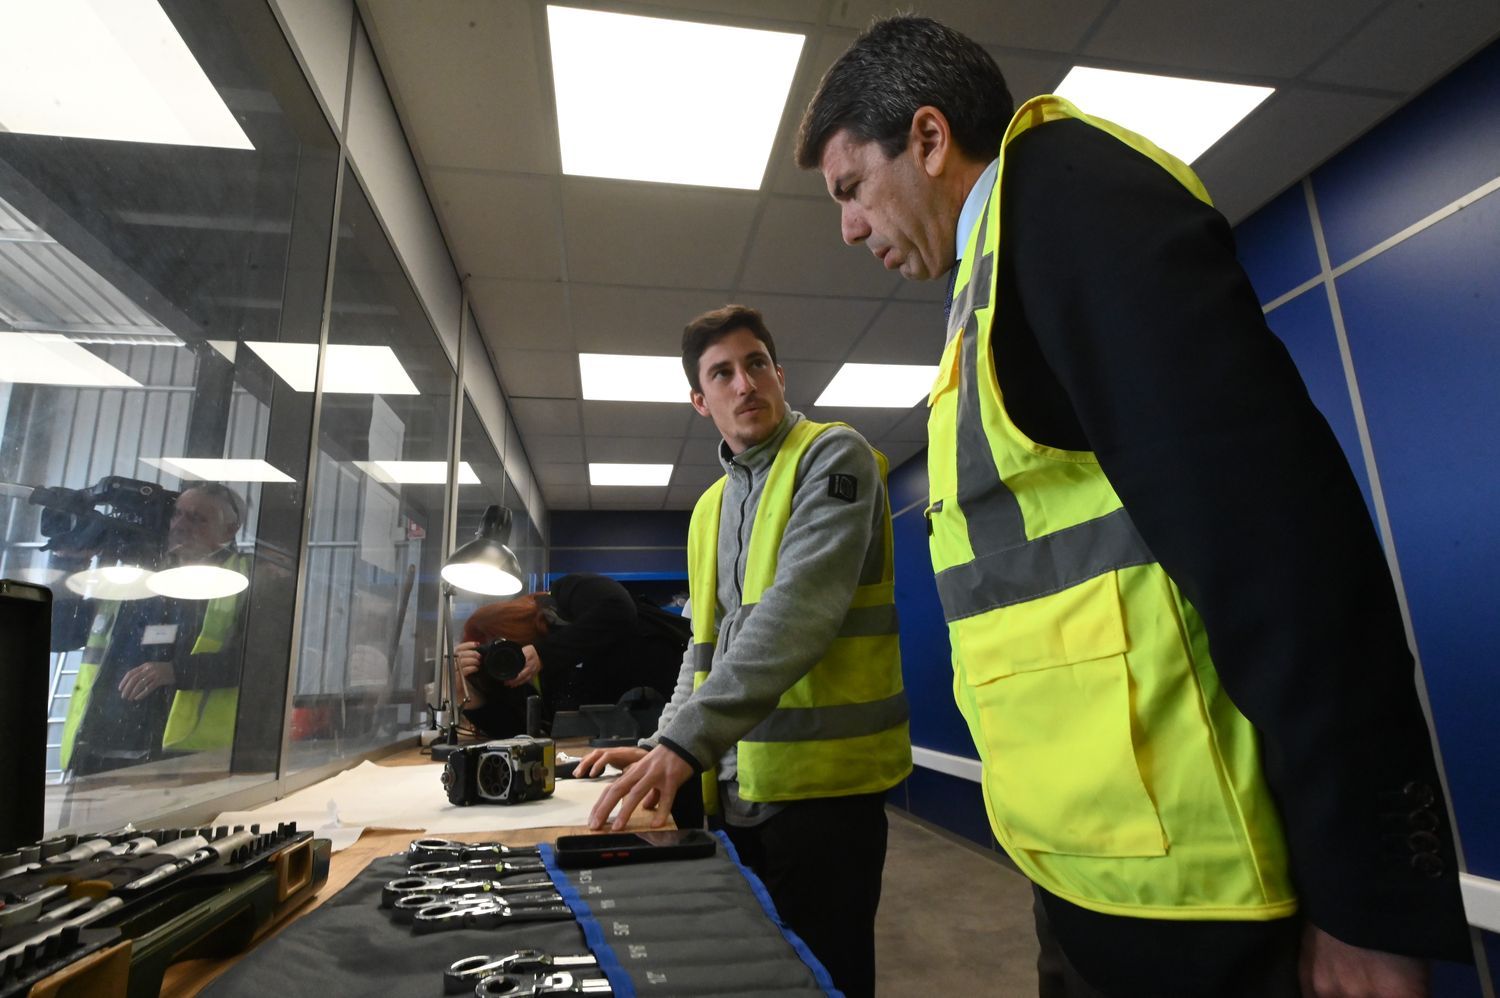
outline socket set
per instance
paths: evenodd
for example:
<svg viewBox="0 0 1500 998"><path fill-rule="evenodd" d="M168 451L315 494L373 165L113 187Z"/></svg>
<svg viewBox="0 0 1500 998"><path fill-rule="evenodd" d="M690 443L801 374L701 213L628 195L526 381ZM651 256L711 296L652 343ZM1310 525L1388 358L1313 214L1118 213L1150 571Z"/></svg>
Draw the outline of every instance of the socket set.
<svg viewBox="0 0 1500 998"><path fill-rule="evenodd" d="M97 835L64 835L0 854L0 998L23 995L83 980L81 993L115 996L157 994L164 969L177 959L211 951L234 952L312 894L327 877L329 844L298 830L294 822L264 829L259 825L139 830L129 827Z"/></svg>

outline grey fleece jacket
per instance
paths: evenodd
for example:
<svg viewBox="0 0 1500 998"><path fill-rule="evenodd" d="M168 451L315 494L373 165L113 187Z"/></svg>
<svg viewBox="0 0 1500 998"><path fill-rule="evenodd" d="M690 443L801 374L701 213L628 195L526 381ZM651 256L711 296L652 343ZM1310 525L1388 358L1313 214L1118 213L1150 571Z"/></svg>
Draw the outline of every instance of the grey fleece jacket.
<svg viewBox="0 0 1500 998"><path fill-rule="evenodd" d="M718 633L710 674L698 691L692 690L692 651L686 654L673 697L661 718L657 734L693 755L703 769L720 762L720 782L730 784L726 810L731 823L750 823L769 816L735 795L734 745L772 712L780 697L821 659L839 630L858 585L879 581L887 498L871 446L855 430L835 426L817 437L804 456L796 475L792 511L780 544L775 579L751 608L741 606L750 532L769 470L791 427L806 417L790 410L773 436L736 456L721 442L718 455L727 475L719 522L717 607L692 606L692 615L714 612ZM849 476L855 483L853 499L840 498L830 481L833 475Z"/></svg>

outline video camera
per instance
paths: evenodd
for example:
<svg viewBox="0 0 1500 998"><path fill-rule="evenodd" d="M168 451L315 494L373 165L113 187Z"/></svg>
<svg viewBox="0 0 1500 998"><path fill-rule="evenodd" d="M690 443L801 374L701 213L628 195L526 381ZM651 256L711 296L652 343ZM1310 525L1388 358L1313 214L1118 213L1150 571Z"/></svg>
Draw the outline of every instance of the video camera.
<svg viewBox="0 0 1500 998"><path fill-rule="evenodd" d="M179 494L155 483L118 476L107 476L89 488L39 487L32 491L29 503L41 507L40 532L49 540L43 549L86 557L96 553L148 565L158 562L165 546L174 506Z"/></svg>

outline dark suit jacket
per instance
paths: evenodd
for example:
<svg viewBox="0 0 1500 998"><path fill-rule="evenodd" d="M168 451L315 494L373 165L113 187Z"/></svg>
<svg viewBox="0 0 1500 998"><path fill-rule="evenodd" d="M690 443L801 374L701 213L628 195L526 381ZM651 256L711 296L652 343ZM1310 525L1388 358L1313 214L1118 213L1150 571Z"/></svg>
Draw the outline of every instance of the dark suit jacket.
<svg viewBox="0 0 1500 998"><path fill-rule="evenodd" d="M1386 561L1355 479L1327 423L1314 407L1286 350L1267 326L1251 285L1236 260L1229 224L1151 161L1096 128L1069 119L1031 129L1008 148L1004 173L995 350L997 374L1007 407L1021 429L1045 445L1094 451L1146 542L1203 617L1224 688L1260 732L1266 777L1282 811L1303 915L1348 943L1389 951L1467 959L1468 948L1448 816L1414 682L1414 668Z"/></svg>

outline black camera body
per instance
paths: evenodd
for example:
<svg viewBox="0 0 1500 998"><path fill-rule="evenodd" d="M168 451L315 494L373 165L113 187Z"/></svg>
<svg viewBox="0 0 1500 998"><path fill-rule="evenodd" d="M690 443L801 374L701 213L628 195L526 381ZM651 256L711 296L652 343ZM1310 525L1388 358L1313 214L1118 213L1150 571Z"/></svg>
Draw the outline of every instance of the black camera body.
<svg viewBox="0 0 1500 998"><path fill-rule="evenodd" d="M480 656L480 669L466 677L466 682L487 699L495 699L503 695L506 689L505 681L513 679L521 673L525 666L524 646L504 638L497 638L480 646L477 651Z"/></svg>
<svg viewBox="0 0 1500 998"><path fill-rule="evenodd" d="M30 494L29 503L41 507L40 531L49 541L44 550L97 551L110 556L120 556L150 565L155 563L164 546L178 493L151 482L112 475L87 488L38 487Z"/></svg>
<svg viewBox="0 0 1500 998"><path fill-rule="evenodd" d="M451 803L460 806L476 804L515 804L551 796L555 786L555 747L552 739L517 736L458 748L447 757L441 781Z"/></svg>

